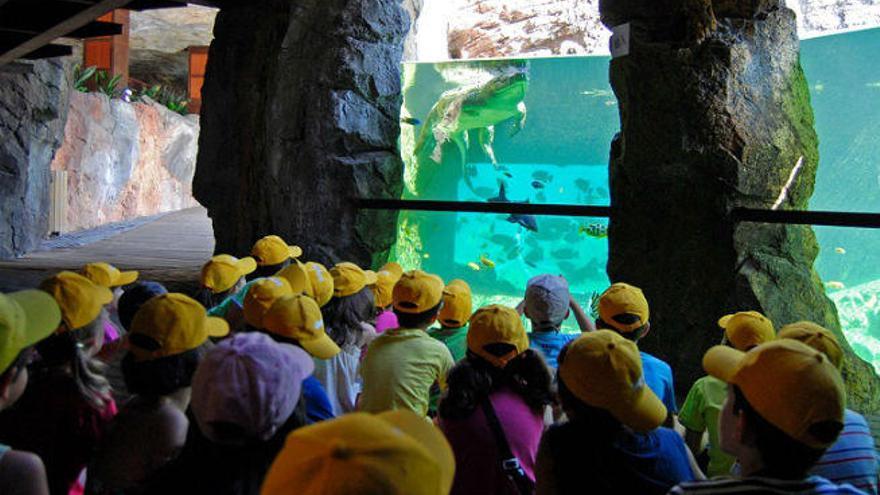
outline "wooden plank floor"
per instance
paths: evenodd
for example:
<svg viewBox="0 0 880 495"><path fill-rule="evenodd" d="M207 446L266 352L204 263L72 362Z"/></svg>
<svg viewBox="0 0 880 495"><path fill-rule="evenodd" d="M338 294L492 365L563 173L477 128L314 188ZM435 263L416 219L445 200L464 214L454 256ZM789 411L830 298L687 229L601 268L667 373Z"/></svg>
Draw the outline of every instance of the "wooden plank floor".
<svg viewBox="0 0 880 495"><path fill-rule="evenodd" d="M191 291L197 284L198 273L202 264L212 255L214 247L213 230L205 208L197 207L168 214L129 230L84 246L35 252L14 260L0 261L0 290L9 291L35 287L42 279L60 270L77 270L87 262L104 261L124 270L140 270L140 279L156 280L165 284L171 290Z"/></svg>

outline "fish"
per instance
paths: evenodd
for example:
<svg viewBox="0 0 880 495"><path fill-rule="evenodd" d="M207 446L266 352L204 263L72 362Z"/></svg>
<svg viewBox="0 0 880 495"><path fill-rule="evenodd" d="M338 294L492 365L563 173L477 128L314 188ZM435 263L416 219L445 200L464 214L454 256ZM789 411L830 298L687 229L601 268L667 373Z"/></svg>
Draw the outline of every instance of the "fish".
<svg viewBox="0 0 880 495"><path fill-rule="evenodd" d="M574 258L578 256L579 252L576 250L569 248L562 248L549 253L555 258L561 260L566 260Z"/></svg>
<svg viewBox="0 0 880 495"><path fill-rule="evenodd" d="M502 247L507 248L516 244L516 240L514 237L502 234L495 234L489 239L491 243L498 245Z"/></svg>
<svg viewBox="0 0 880 495"><path fill-rule="evenodd" d="M829 281L824 284L830 289L839 290L846 288L845 284L839 281Z"/></svg>
<svg viewBox="0 0 880 495"><path fill-rule="evenodd" d="M485 255L481 255L479 260L481 264L491 269L494 269L496 265L495 262L490 259Z"/></svg>
<svg viewBox="0 0 880 495"><path fill-rule="evenodd" d="M825 88L824 84L820 83L818 83L814 85L813 88L817 93L821 93Z"/></svg>
<svg viewBox="0 0 880 495"><path fill-rule="evenodd" d="M513 175L509 172L505 172L507 171L503 172L503 175L508 178L513 178Z"/></svg>
<svg viewBox="0 0 880 495"><path fill-rule="evenodd" d="M604 105L608 107L614 106L618 103L614 100L606 100L604 103Z"/></svg>
<svg viewBox="0 0 880 495"><path fill-rule="evenodd" d="M533 263L527 260L524 260L524 263L532 268L537 268L536 264Z"/></svg>
<svg viewBox="0 0 880 495"><path fill-rule="evenodd" d="M429 259L430 258L430 254L429 253L425 253L421 256L425 259Z"/></svg>
<svg viewBox="0 0 880 495"><path fill-rule="evenodd" d="M563 194L565 190L564 187L560 187L558 191L561 194Z"/></svg>
<svg viewBox="0 0 880 495"><path fill-rule="evenodd" d="M580 190L585 192L589 191L590 187L590 183L589 181L582 178L579 178L574 181L575 186Z"/></svg>
<svg viewBox="0 0 880 495"><path fill-rule="evenodd" d="M600 223L592 223L588 225L580 225L578 228L578 233L582 233L590 237L599 238L603 238L607 237L608 233L608 225Z"/></svg>
<svg viewBox="0 0 880 495"><path fill-rule="evenodd" d="M506 219L508 222L517 224L532 232L538 232L538 228L536 219L533 215L527 214L511 214ZM499 188L497 196L494 197L487 200L488 202L505 203L509 203L513 202L506 197L505 184L503 181L499 181ZM524 201L526 204L528 201Z"/></svg>
<svg viewBox="0 0 880 495"><path fill-rule="evenodd" d="M545 194L542 192L540 192L535 195L535 198L537 201L546 202L547 199Z"/></svg>
<svg viewBox="0 0 880 495"><path fill-rule="evenodd" d="M418 119L413 117L402 117L400 121L401 123L410 125L415 126L422 124L420 123L422 122Z"/></svg>
<svg viewBox="0 0 880 495"><path fill-rule="evenodd" d="M613 95L612 90L598 89L593 89L591 90L586 90L579 93L582 95L592 97L608 97Z"/></svg>
<svg viewBox="0 0 880 495"><path fill-rule="evenodd" d="M880 89L880 81L876 81L878 82L874 82L866 83L865 85L866 87L871 88Z"/></svg>
<svg viewBox="0 0 880 495"><path fill-rule="evenodd" d="M548 172L544 170L538 170L532 173L532 178L544 182L550 182L553 180L553 176Z"/></svg>
<svg viewBox="0 0 880 495"><path fill-rule="evenodd" d="M539 248L531 251L526 254L524 258L524 261L532 263L538 263L544 259L544 255L543 251Z"/></svg>
<svg viewBox="0 0 880 495"><path fill-rule="evenodd" d="M609 196L608 191L604 188L600 187L596 187L596 194L601 198L606 198Z"/></svg>
<svg viewBox="0 0 880 495"><path fill-rule="evenodd" d="M473 262L469 262L468 261L467 266L474 271L479 271L482 269L481 268L477 263Z"/></svg>
<svg viewBox="0 0 880 495"><path fill-rule="evenodd" d="M531 182L531 186L536 189L542 189L545 187L543 182L538 181L536 180Z"/></svg>
<svg viewBox="0 0 880 495"><path fill-rule="evenodd" d="M846 254L846 250L842 247L837 247L833 250L838 254Z"/></svg>

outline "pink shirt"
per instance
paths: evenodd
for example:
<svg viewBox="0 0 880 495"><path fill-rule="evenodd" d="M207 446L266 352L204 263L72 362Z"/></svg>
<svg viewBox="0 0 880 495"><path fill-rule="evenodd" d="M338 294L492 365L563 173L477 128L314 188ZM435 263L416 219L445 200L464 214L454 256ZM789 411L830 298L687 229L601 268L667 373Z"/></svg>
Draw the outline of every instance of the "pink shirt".
<svg viewBox="0 0 880 495"><path fill-rule="evenodd" d="M377 316L376 320L375 329L377 334L380 334L386 330L389 329L398 327L398 321L396 316L392 311L388 310L381 313Z"/></svg>
<svg viewBox="0 0 880 495"><path fill-rule="evenodd" d="M450 495L485 494L505 494L509 484L501 468L495 439L489 427L482 408L477 407L470 417L464 420L450 420L441 418L439 424L451 445L456 459L456 469L454 482ZM544 427L542 416L533 412L520 396L507 388L502 388L489 396L513 454L518 458L525 473L533 480L536 455Z"/></svg>

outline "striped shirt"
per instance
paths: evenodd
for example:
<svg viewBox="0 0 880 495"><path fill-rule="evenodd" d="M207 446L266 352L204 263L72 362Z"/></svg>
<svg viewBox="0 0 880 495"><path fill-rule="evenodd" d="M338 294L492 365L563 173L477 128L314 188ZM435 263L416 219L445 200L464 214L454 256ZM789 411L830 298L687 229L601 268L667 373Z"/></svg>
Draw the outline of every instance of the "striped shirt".
<svg viewBox="0 0 880 495"><path fill-rule="evenodd" d="M725 479L709 481L681 483L670 490L667 495L679 495L688 494L707 495L722 494L726 495L743 494L782 495L786 494L809 495L865 495L863 492L848 484L836 485L823 478L816 476L811 476L806 479L797 481L755 477L740 479Z"/></svg>
<svg viewBox="0 0 880 495"><path fill-rule="evenodd" d="M878 460L873 438L865 418L856 412L847 409L845 412L844 427L838 439L825 453L809 473L826 478L834 483L848 483L871 495L878 495Z"/></svg>

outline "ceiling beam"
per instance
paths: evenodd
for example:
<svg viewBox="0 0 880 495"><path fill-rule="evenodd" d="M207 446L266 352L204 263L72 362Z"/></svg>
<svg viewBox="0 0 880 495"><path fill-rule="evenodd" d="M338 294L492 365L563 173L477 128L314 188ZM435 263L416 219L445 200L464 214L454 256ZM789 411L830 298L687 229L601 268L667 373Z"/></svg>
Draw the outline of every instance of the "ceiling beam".
<svg viewBox="0 0 880 495"><path fill-rule="evenodd" d="M6 64L32 52L56 39L65 35L88 24L104 14L114 9L123 7L132 0L102 0L97 3L84 9L77 14L64 20L45 31L10 50L0 54L0 65Z"/></svg>
<svg viewBox="0 0 880 495"><path fill-rule="evenodd" d="M23 56L22 58L30 60L63 56L68 56L72 54L72 47L68 45L47 44Z"/></svg>
<svg viewBox="0 0 880 495"><path fill-rule="evenodd" d="M65 37L80 39L98 37L121 35L123 31L123 25L118 23L101 21L94 21L65 35Z"/></svg>

